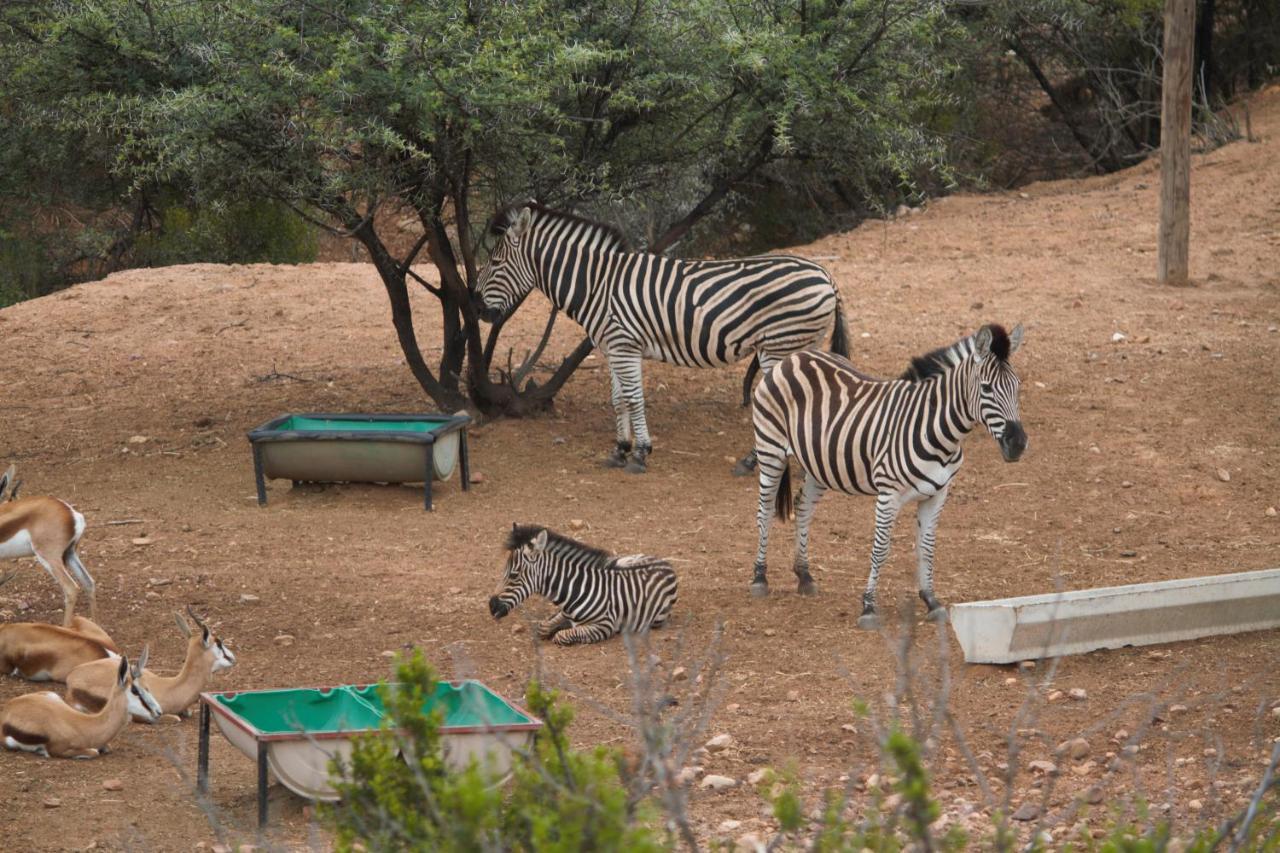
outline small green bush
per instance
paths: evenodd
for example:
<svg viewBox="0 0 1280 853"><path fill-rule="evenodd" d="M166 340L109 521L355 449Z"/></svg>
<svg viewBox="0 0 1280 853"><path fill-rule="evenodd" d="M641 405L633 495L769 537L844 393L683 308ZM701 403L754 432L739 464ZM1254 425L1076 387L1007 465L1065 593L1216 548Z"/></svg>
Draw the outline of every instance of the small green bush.
<svg viewBox="0 0 1280 853"><path fill-rule="evenodd" d="M134 252L136 266L163 266L187 263L246 263L263 262L283 264L311 262L316 258L317 237L314 229L281 203L259 200L233 204L195 208L181 204L173 204L162 208L160 228L139 237Z"/></svg>
<svg viewBox="0 0 1280 853"><path fill-rule="evenodd" d="M631 808L620 775L619 755L600 746L591 750L573 750L566 735L573 711L559 704L557 695L531 683L526 696L527 708L546 723L529 754L518 754L509 784L494 787L491 776L474 763L463 772L451 772L443 762L439 712L423 713L424 698L434 694L436 675L417 650L412 657L397 666L397 684L381 688L388 719L383 732L356 740L349 766L336 761L332 768L342 800L324 811L336 835L337 849L452 851L507 850L532 851L654 851L664 849L641 815Z"/></svg>

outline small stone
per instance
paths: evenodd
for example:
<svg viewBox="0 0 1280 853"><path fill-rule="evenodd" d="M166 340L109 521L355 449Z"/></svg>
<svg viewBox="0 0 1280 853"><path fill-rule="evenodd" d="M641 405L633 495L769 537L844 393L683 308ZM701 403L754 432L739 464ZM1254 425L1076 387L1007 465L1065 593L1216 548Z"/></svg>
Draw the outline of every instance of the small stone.
<svg viewBox="0 0 1280 853"><path fill-rule="evenodd" d="M117 792L123 790L124 786L123 781L117 778L106 779L102 784L102 786L106 791Z"/></svg>
<svg viewBox="0 0 1280 853"><path fill-rule="evenodd" d="M127 440L131 444L142 444L146 443L150 439L146 436L142 435L133 435Z"/></svg>
<svg viewBox="0 0 1280 853"><path fill-rule="evenodd" d="M1057 702L1064 698L1065 694L1060 690L1053 690L1048 694L1047 699L1050 702Z"/></svg>
<svg viewBox="0 0 1280 853"><path fill-rule="evenodd" d="M1006 677L1004 684L1007 686L1014 686L1018 684L1019 680L1015 677Z"/></svg>
<svg viewBox="0 0 1280 853"><path fill-rule="evenodd" d="M586 525L585 521L581 519L570 519L569 526L574 530L582 530Z"/></svg>
<svg viewBox="0 0 1280 853"><path fill-rule="evenodd" d="M173 582L168 578L159 577L155 578L149 578L148 585L152 587L159 587L169 585Z"/></svg>
<svg viewBox="0 0 1280 853"><path fill-rule="evenodd" d="M1278 513L1276 507L1272 506L1268 506L1265 511L1265 515L1268 517L1276 517Z"/></svg>
<svg viewBox="0 0 1280 853"><path fill-rule="evenodd" d="M791 702L797 702L801 701L801 693L797 690L789 690L786 695L787 700Z"/></svg>
<svg viewBox="0 0 1280 853"><path fill-rule="evenodd" d="M139 546L151 545L154 540L147 536L139 536L131 539L132 544Z"/></svg>
<svg viewBox="0 0 1280 853"><path fill-rule="evenodd" d="M157 600L161 598L160 594L152 590L150 590L145 593L145 598L148 600Z"/></svg>
<svg viewBox="0 0 1280 853"><path fill-rule="evenodd" d="M1182 704L1175 704L1170 706L1168 710L1170 714L1177 714L1186 712L1188 709L1186 705Z"/></svg>
<svg viewBox="0 0 1280 853"><path fill-rule="evenodd" d="M1095 785L1087 789L1084 795L1085 802L1092 805L1100 804L1103 800L1103 792L1100 786Z"/></svg>
<svg viewBox="0 0 1280 853"><path fill-rule="evenodd" d="M777 635L777 631L772 628L767 628L763 630L764 636L769 637L773 637Z"/></svg>
<svg viewBox="0 0 1280 853"><path fill-rule="evenodd" d="M715 736L705 743L705 747L709 752L714 753L721 752L731 747L734 743L733 737L730 734L722 733Z"/></svg>
<svg viewBox="0 0 1280 853"><path fill-rule="evenodd" d="M487 480L486 475L479 471L470 473L469 482L472 484L484 484Z"/></svg>
<svg viewBox="0 0 1280 853"><path fill-rule="evenodd" d="M853 724L849 723L841 724L841 730L848 733L855 734L857 733L857 727Z"/></svg>
<svg viewBox="0 0 1280 853"><path fill-rule="evenodd" d="M773 771L769 768L759 768L750 772L747 777L747 782L752 785L758 785L773 778Z"/></svg>
<svg viewBox="0 0 1280 853"><path fill-rule="evenodd" d="M1203 808L1203 804L1201 800L1197 799L1191 799L1187 804L1189 808L1193 811L1201 811Z"/></svg>
<svg viewBox="0 0 1280 853"><path fill-rule="evenodd" d="M567 438L562 436L557 436L552 439L554 445L563 445L567 443Z"/></svg>
<svg viewBox="0 0 1280 853"><path fill-rule="evenodd" d="M1082 688L1072 688L1067 692L1071 699L1078 701L1082 701L1087 699L1088 695L1086 690Z"/></svg>
<svg viewBox="0 0 1280 853"><path fill-rule="evenodd" d="M688 672L686 668L682 666L676 666L671 673L671 677L673 681L684 681L688 679Z"/></svg>
<svg viewBox="0 0 1280 853"><path fill-rule="evenodd" d="M454 586L448 588L448 593L451 595L457 595L461 594L463 590L459 587Z"/></svg>
<svg viewBox="0 0 1280 853"><path fill-rule="evenodd" d="M702 779L700 783L700 788L719 791L728 789L737 785L737 781L730 777L713 774L709 774Z"/></svg>
<svg viewBox="0 0 1280 853"><path fill-rule="evenodd" d="M241 604L251 604L259 602L260 600L259 596L253 594L245 593L240 595L239 600Z"/></svg>
<svg viewBox="0 0 1280 853"><path fill-rule="evenodd" d="M1113 736L1113 740L1117 742L1125 742L1130 736L1127 730L1122 728L1116 731Z"/></svg>
<svg viewBox="0 0 1280 853"><path fill-rule="evenodd" d="M273 642L277 645L285 647L293 645L295 641L295 637L291 634L283 633L275 636Z"/></svg>
<svg viewBox="0 0 1280 853"><path fill-rule="evenodd" d="M735 853L763 853L768 849L763 841L754 833L746 833L738 838L735 844Z"/></svg>
<svg viewBox="0 0 1280 853"><path fill-rule="evenodd" d="M721 822L718 827L717 831L724 834L732 833L741 828L742 822L738 820L728 819Z"/></svg>
<svg viewBox="0 0 1280 853"><path fill-rule="evenodd" d="M1057 766L1052 762L1044 760L1035 760L1028 763L1028 768L1034 772L1052 775L1057 772Z"/></svg>
<svg viewBox="0 0 1280 853"><path fill-rule="evenodd" d="M1037 819L1041 813L1041 809L1039 805L1027 802L1021 805L1011 816L1013 820L1024 822L1028 822Z"/></svg>
<svg viewBox="0 0 1280 853"><path fill-rule="evenodd" d="M1018 667L1020 671L1034 671L1037 665L1035 660L1026 660L1019 662Z"/></svg>
<svg viewBox="0 0 1280 853"><path fill-rule="evenodd" d="M1217 757L1218 753L1215 748L1205 748L1202 753L1204 757L1209 758Z"/></svg>
<svg viewBox="0 0 1280 853"><path fill-rule="evenodd" d="M1113 343L1119 343L1127 340L1127 335L1121 332L1117 331L1112 335L1111 339Z"/></svg>
<svg viewBox="0 0 1280 853"><path fill-rule="evenodd" d="M380 656L384 658L392 658L396 656L396 652L389 650L385 650L380 652Z"/></svg>
<svg viewBox="0 0 1280 853"><path fill-rule="evenodd" d="M526 626L522 623L515 623L512 628L512 634L516 635L524 633L526 630Z"/></svg>
<svg viewBox="0 0 1280 853"><path fill-rule="evenodd" d="M1226 468L1218 468L1216 473L1219 480L1223 482L1229 482L1231 479L1231 474Z"/></svg>
<svg viewBox="0 0 1280 853"><path fill-rule="evenodd" d="M676 774L675 780L678 784L688 786L702 774L703 770L702 766L693 765L684 767Z"/></svg>
<svg viewBox="0 0 1280 853"><path fill-rule="evenodd" d="M51 809L61 807L62 802L60 798L54 797L48 797L43 800L43 807Z"/></svg>
<svg viewBox="0 0 1280 853"><path fill-rule="evenodd" d="M1085 761L1072 767L1072 771L1075 775L1083 777L1087 776L1093 772L1097 766L1096 763L1090 760L1091 761Z"/></svg>
<svg viewBox="0 0 1280 853"><path fill-rule="evenodd" d="M1065 742L1058 747L1058 751L1063 754L1067 755L1072 759L1077 761L1086 757L1090 751L1090 744L1085 738L1079 737Z"/></svg>
<svg viewBox="0 0 1280 853"><path fill-rule="evenodd" d="M1123 558L1132 558L1137 556L1137 552L1134 550L1123 550L1119 552L1119 556Z"/></svg>
<svg viewBox="0 0 1280 853"><path fill-rule="evenodd" d="M866 778L864 785L865 789L870 790L879 787L881 780L879 775L874 773Z"/></svg>
<svg viewBox="0 0 1280 853"><path fill-rule="evenodd" d="M1130 488L1134 485L1132 481L1125 480L1121 482L1121 487L1126 489Z"/></svg>

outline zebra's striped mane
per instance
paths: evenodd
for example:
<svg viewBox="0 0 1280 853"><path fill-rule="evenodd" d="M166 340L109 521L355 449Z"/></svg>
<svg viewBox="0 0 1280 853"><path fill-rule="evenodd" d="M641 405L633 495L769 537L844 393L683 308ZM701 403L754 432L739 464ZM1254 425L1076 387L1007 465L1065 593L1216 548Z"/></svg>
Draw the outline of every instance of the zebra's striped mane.
<svg viewBox="0 0 1280 853"><path fill-rule="evenodd" d="M944 373L960 363L973 349L973 336L967 336L954 344L934 350L921 356L914 357L900 379L913 382L919 382ZM1007 362L1010 352L1010 337L1002 325L990 324L986 327L991 331L992 337L991 351L1000 362Z"/></svg>
<svg viewBox="0 0 1280 853"><path fill-rule="evenodd" d="M507 205L494 214L488 226L488 231L491 235L500 236L505 233L509 225L520 210L527 208L545 217L584 226L591 229L591 234L583 237L600 235L606 238L607 248L625 252L632 250L629 242L622 232L614 226L569 212L551 208L534 201L528 201Z"/></svg>
<svg viewBox="0 0 1280 853"><path fill-rule="evenodd" d="M531 542L541 532L545 530L548 538L547 550L556 550L569 553L575 557L602 565L609 562L611 558L608 551L590 546L546 528L535 525L515 525L508 535L505 545L506 550L515 550Z"/></svg>

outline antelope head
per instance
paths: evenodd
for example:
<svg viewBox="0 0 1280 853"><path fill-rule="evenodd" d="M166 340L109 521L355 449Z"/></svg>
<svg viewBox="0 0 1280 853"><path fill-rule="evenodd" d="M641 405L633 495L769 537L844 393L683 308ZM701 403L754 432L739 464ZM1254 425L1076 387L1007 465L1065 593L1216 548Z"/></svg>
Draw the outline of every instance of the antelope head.
<svg viewBox="0 0 1280 853"><path fill-rule="evenodd" d="M209 657L211 674L232 667L236 661L235 655L226 647L221 639L215 636L205 622L188 606L185 611L200 632L197 634L181 613L175 611L175 618L178 626L183 635L193 642L199 642L202 653Z"/></svg>

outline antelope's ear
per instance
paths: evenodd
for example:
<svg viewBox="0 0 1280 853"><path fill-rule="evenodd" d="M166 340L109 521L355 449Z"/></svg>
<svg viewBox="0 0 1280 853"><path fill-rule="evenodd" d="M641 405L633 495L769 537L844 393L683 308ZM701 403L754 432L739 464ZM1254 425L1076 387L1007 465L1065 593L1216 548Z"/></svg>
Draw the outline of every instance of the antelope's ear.
<svg viewBox="0 0 1280 853"><path fill-rule="evenodd" d="M202 641L204 648L209 649L213 643L213 638L209 628L206 626L202 626Z"/></svg>
<svg viewBox="0 0 1280 853"><path fill-rule="evenodd" d="M129 667L129 662L127 656L122 656L118 668L117 677L118 685L122 687L126 684L130 672Z"/></svg>
<svg viewBox="0 0 1280 853"><path fill-rule="evenodd" d="M980 362L984 361L990 355L993 339L993 335L989 326L983 326L974 334L974 348L976 360Z"/></svg>
<svg viewBox="0 0 1280 853"><path fill-rule="evenodd" d="M189 638L192 632L190 626L183 617L182 613L178 611L174 611L175 620L178 627L183 636Z"/></svg>
<svg viewBox="0 0 1280 853"><path fill-rule="evenodd" d="M1023 325L1019 323L1013 329L1009 336L1010 343L1009 350L1010 355L1017 351L1023 339L1024 333Z"/></svg>
<svg viewBox="0 0 1280 853"><path fill-rule="evenodd" d="M149 658L149 644L144 644L144 647L140 655L133 668L133 673L135 678L139 678L146 666Z"/></svg>
<svg viewBox="0 0 1280 853"><path fill-rule="evenodd" d="M513 239L519 239L531 222L532 218L532 210L527 206L521 208L509 225L506 234Z"/></svg>
<svg viewBox="0 0 1280 853"><path fill-rule="evenodd" d="M535 552L540 552L546 549L548 541L548 535L546 530L542 529L533 537L531 544L533 545Z"/></svg>
<svg viewBox="0 0 1280 853"><path fill-rule="evenodd" d="M0 478L0 502L4 501L8 487L15 475L15 465L12 463Z"/></svg>

